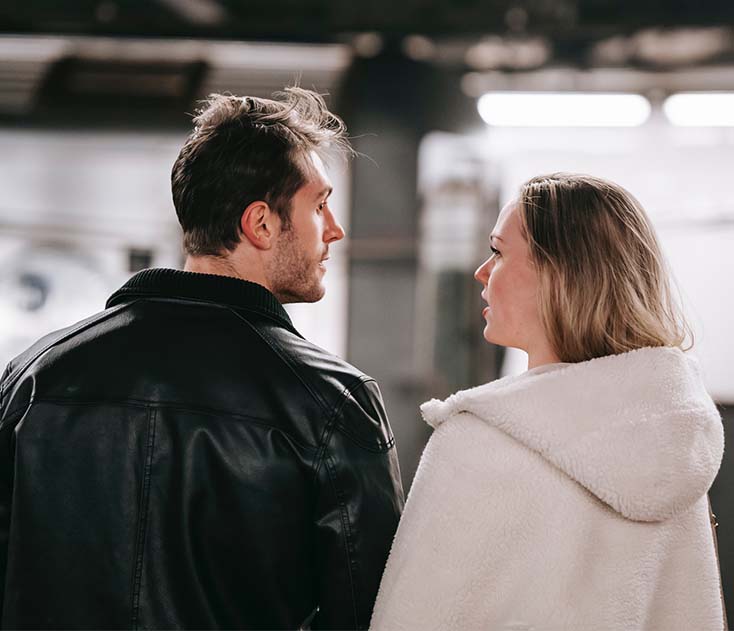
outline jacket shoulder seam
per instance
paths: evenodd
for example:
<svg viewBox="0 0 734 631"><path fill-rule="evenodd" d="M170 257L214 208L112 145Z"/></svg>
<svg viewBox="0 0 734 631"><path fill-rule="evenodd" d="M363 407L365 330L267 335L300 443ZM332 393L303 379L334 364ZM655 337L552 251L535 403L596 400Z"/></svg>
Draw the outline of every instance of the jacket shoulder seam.
<svg viewBox="0 0 734 631"><path fill-rule="evenodd" d="M105 310L89 319L77 324L60 336L49 341L38 350L30 355L26 360L16 367L7 375L5 380L0 385L0 402L2 402L4 396L28 367L40 357L53 347L66 341L78 333L111 317L134 303L124 303L110 309Z"/></svg>
<svg viewBox="0 0 734 631"><path fill-rule="evenodd" d="M328 404L323 399L305 380L293 364L288 358L286 353L274 340L270 339L266 336L255 326L234 309L229 308L230 312L232 313L255 333L276 355L290 370L323 411L328 415L330 411Z"/></svg>
<svg viewBox="0 0 734 631"><path fill-rule="evenodd" d="M375 379L368 376L364 376L360 383L352 385L349 389L345 389L344 394L344 398L341 403L340 408L334 413L334 425L355 444L362 449L374 453L384 453L390 450L395 444L395 437L393 436L380 447L376 447L370 444L367 444L350 429L348 425L338 418L339 413L348 399L348 396L360 387L368 383L376 383Z"/></svg>
<svg viewBox="0 0 734 631"><path fill-rule="evenodd" d="M360 375L353 380L349 385L344 387L340 396L339 403L335 407L333 412L325 424L319 442L319 447L314 459L314 480L316 478L328 448L329 441L337 424L336 419L343 408L352 392L353 392L366 383L375 380L365 375Z"/></svg>

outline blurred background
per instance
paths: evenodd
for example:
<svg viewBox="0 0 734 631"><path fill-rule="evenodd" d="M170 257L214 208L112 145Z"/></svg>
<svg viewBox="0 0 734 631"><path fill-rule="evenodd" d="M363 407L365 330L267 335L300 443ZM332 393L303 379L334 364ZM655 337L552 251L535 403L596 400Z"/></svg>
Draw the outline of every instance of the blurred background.
<svg viewBox="0 0 734 631"><path fill-rule="evenodd" d="M471 272L487 257L487 237L500 209L528 176L560 170L587 172L620 182L640 199L655 223L697 338L695 350L728 428L734 416L734 329L734 196L730 194L734 165L734 4L729 0L409 0L362 3L330 0L4 0L0 9L0 361L3 365L41 335L102 309L107 296L137 270L152 266L181 267L180 233L170 196L170 168L188 132L196 101L213 92L266 96L293 83L327 94L331 107L345 119L361 158L333 167L334 207L349 236L332 250L326 299L315 305L288 307L303 335L350 361L379 380L398 442L404 483L408 489L429 430L417 412L420 402L524 369L522 354L489 346L482 340L481 298ZM720 549L730 621L734 615L734 458L728 453L711 497L719 522Z"/></svg>

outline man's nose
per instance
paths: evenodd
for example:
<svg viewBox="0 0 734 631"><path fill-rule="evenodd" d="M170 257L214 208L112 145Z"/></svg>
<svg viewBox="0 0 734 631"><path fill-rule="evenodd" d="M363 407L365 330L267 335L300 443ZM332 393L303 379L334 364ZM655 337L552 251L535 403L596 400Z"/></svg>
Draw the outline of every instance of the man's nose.
<svg viewBox="0 0 734 631"><path fill-rule="evenodd" d="M324 235L324 241L327 243L343 239L345 235L345 230L330 211L327 218L327 228Z"/></svg>

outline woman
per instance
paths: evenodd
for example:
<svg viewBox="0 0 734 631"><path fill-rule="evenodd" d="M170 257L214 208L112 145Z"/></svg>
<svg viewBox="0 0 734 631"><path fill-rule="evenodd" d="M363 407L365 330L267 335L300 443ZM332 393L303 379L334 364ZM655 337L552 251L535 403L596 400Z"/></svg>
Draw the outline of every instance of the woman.
<svg viewBox="0 0 734 631"><path fill-rule="evenodd" d="M490 239L491 256L475 273L485 301L486 341L527 351L529 371L423 404L423 417L435 429L422 458L382 581L372 621L375 629L723 629L724 621L717 562L706 494L719 468L724 447L720 415L704 388L697 363L681 350L688 330L671 298L667 275L655 234L643 209L629 193L613 183L584 175L556 174L531 179L502 211Z"/></svg>

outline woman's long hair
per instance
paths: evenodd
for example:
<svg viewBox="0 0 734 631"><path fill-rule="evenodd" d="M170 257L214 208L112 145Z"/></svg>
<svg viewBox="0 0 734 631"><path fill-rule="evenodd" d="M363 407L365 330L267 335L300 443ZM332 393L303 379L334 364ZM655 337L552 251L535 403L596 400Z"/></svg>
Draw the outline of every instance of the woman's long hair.
<svg viewBox="0 0 734 631"><path fill-rule="evenodd" d="M519 212L533 262L538 270L540 279L539 300L542 320L557 356L564 362L577 362L645 347L673 346L682 347L688 339L692 343L692 334L678 304L672 299L668 270L653 228L640 203L623 188L611 182L587 175L557 173L531 178L520 189Z"/></svg>

